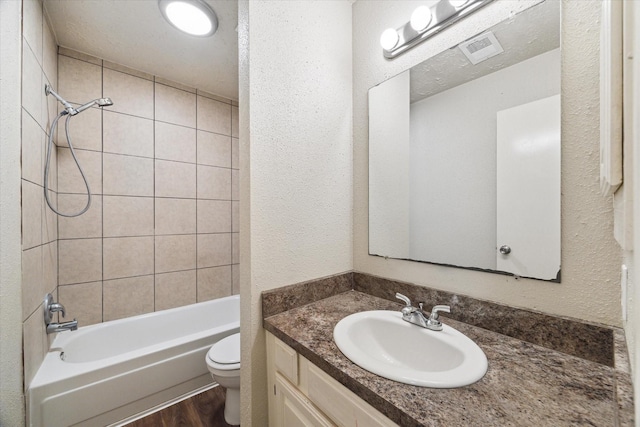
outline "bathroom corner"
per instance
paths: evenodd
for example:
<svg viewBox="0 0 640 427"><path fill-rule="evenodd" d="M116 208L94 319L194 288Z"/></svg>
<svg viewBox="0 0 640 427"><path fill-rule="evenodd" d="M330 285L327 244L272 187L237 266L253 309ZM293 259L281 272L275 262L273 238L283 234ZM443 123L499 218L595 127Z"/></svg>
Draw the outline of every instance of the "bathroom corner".
<svg viewBox="0 0 640 427"><path fill-rule="evenodd" d="M2 98L0 105L0 115L3 129L0 135L0 193L4 197L0 207L0 288L2 303L0 314L0 339L3 343L0 349L0 398L3 403L0 407L0 422L15 425L23 425L25 412L23 392L22 334L23 326L21 284L21 212L20 208L21 174L20 166L21 146L21 73L22 37L21 28L22 10L20 2L1 2L0 7L0 53L2 57L2 67L0 67L0 91Z"/></svg>
<svg viewBox="0 0 640 427"><path fill-rule="evenodd" d="M51 124L57 113L56 102L44 94L45 83L57 88L57 43L42 2L38 0L28 0L23 2L22 62L21 155L22 174L21 187L22 231L22 310L24 349L24 390L28 387L49 348L49 341L44 329L42 306L45 294L50 293L57 298L58 266L58 240L57 217L45 204L43 174L47 144ZM55 166L57 156L53 152L51 161L54 165L50 171L47 187L53 204L57 204L57 170Z"/></svg>

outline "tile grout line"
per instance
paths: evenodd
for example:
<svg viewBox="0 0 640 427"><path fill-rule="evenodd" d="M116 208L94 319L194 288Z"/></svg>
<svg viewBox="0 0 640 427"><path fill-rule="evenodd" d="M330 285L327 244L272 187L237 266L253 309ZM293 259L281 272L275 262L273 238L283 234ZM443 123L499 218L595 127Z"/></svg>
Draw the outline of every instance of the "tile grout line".
<svg viewBox="0 0 640 427"><path fill-rule="evenodd" d="M105 322L105 294L104 283L105 279L104 274L104 260L105 256L104 249L104 203L101 203L101 242L102 252L101 257L102 261L101 272L101 283L102 299L101 322ZM100 127L101 149L101 163L101 193L104 193L104 109L101 109L101 123ZM104 62L100 59L101 69L101 79L102 97L104 97Z"/></svg>
<svg viewBox="0 0 640 427"><path fill-rule="evenodd" d="M230 210L231 222L230 226L231 236L231 262L232 266L230 267L231 271L230 275L231 279L229 286L230 286L230 295L234 295L233 288L234 279L233 270L233 255L234 251L233 226L233 136L233 106L231 106L230 111L230 134L231 138L229 138L230 145L230 149L229 151L230 155L231 177L232 175L231 184Z"/></svg>
<svg viewBox="0 0 640 427"><path fill-rule="evenodd" d="M199 207L198 198L198 164L197 166L198 158L198 149L199 145L198 130L198 101L197 88L196 90L195 102L196 104L195 114L196 140L196 177L195 175L196 183L195 181L196 189L196 241L195 254L196 277L195 290L195 303L199 302L198 299L199 280L197 271L198 265L198 242L199 238L198 231L198 205Z"/></svg>
<svg viewBox="0 0 640 427"><path fill-rule="evenodd" d="M238 170L231 167L199 163L189 162L178 160L161 158L142 156L124 153L111 152L92 149L82 148L73 148L77 152L87 152L96 153L107 154L111 156L120 156L130 158L140 159L145 160L155 160L163 162L175 163L182 164L198 166L202 166L207 168L211 168L227 170ZM68 146L62 146L58 148L65 150L69 150Z"/></svg>
<svg viewBox="0 0 640 427"><path fill-rule="evenodd" d="M56 289L56 297L59 302L60 270L60 219L58 215L56 215ZM51 150L55 149L56 153L55 159L56 163L56 173L55 177L56 195L56 206L59 206L59 182L58 147L59 141L57 141L52 145ZM59 84L59 47L56 46L55 58L56 66L56 75L57 81L55 82L57 91ZM57 140L57 135L52 135L52 140ZM56 102L56 116L59 107ZM48 146L48 140L47 142L47 148ZM46 149L45 151L45 157L46 155Z"/></svg>
<svg viewBox="0 0 640 427"><path fill-rule="evenodd" d="M156 201L156 129L156 78L155 74L153 77L153 189L153 232L153 311L156 312L156 297L157 289L156 291L157 281L156 250L156 208L157 210Z"/></svg>

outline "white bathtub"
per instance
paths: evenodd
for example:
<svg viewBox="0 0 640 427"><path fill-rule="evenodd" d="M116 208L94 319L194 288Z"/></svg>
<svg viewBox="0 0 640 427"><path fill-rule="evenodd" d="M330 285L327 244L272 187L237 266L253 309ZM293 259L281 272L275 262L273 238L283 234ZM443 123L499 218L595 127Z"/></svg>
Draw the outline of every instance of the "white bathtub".
<svg viewBox="0 0 640 427"><path fill-rule="evenodd" d="M59 333L27 391L28 405L27 417L28 425L36 427L103 426L124 420L212 383L205 360L206 353L214 342L239 331L239 295L80 328L76 331Z"/></svg>

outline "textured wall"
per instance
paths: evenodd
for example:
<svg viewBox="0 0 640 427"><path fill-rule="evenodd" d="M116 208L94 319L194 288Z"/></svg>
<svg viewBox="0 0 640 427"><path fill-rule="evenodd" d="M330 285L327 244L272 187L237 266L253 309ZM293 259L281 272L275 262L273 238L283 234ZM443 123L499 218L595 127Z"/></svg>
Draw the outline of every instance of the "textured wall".
<svg viewBox="0 0 640 427"><path fill-rule="evenodd" d="M367 202L368 189L367 172L367 90L372 86L460 42L537 1L503 1L495 2L393 61L384 60L378 41L379 34L387 27L398 27L409 19L412 12L421 2L415 1L396 1L356 2L354 6L353 50L354 56L354 266L356 270L395 279L402 280L520 307L612 325L621 325L619 278L620 250L613 238L611 200L600 196L598 183L599 171L599 129L598 125L599 103L599 27L600 1L575 1L562 1L562 145L562 283L558 284L430 265L367 256L368 213Z"/></svg>
<svg viewBox="0 0 640 427"><path fill-rule="evenodd" d="M628 188L631 183L632 192L623 196L632 196L635 224L633 224L633 250L624 252L624 261L629 269L626 300L627 314L624 325L629 352L635 392L636 420L640 420L640 367L640 274L638 270L640 266L640 225L638 221L640 209L640 113L640 62L633 58L640 58L640 32L636 31L640 23L640 5L636 2L625 2L625 23L634 23L628 27L625 36L625 41L628 45L631 55L625 55L624 62L625 85L624 98L625 180L624 186Z"/></svg>
<svg viewBox="0 0 640 427"><path fill-rule="evenodd" d="M20 156L21 150L20 137L21 108L20 103L21 58L22 38L21 33L22 3L15 1L1 1L0 6L0 55L2 63L0 70L0 91L2 98L0 105L0 192L2 199L0 206L0 343L0 422L0 426L24 426L24 403L22 389L23 382L21 357L22 353L21 257L20 196L21 185Z"/></svg>
<svg viewBox="0 0 640 427"><path fill-rule="evenodd" d="M70 126L71 139L92 190L92 205L84 215L72 218L59 217L59 301L65 305L69 318L76 317L82 326L205 301L237 293L238 274L238 110L237 103L116 64L60 47L59 57L59 94L72 103L84 103L101 96L111 97L115 105L103 109L91 108L72 118ZM58 205L61 212L78 212L86 203L86 190L72 158L63 133L58 131Z"/></svg>
<svg viewBox="0 0 640 427"><path fill-rule="evenodd" d="M250 260L241 259L242 337L242 425L253 426L267 425L267 402L264 333L261 327L260 292L265 290L346 271L352 270L352 134L351 3L346 1L251 1L240 3L240 104L244 106L241 112L241 164L243 168L241 197L243 209L241 219L242 237L242 254Z"/></svg>

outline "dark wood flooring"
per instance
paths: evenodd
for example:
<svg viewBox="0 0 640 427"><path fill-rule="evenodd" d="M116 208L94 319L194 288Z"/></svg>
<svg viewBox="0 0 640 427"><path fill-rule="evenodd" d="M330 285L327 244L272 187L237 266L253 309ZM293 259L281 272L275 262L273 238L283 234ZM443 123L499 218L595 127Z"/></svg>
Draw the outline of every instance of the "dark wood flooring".
<svg viewBox="0 0 640 427"><path fill-rule="evenodd" d="M211 389L138 420L126 425L126 427L225 427L231 426L224 421L224 411L225 391L222 387L218 386Z"/></svg>

